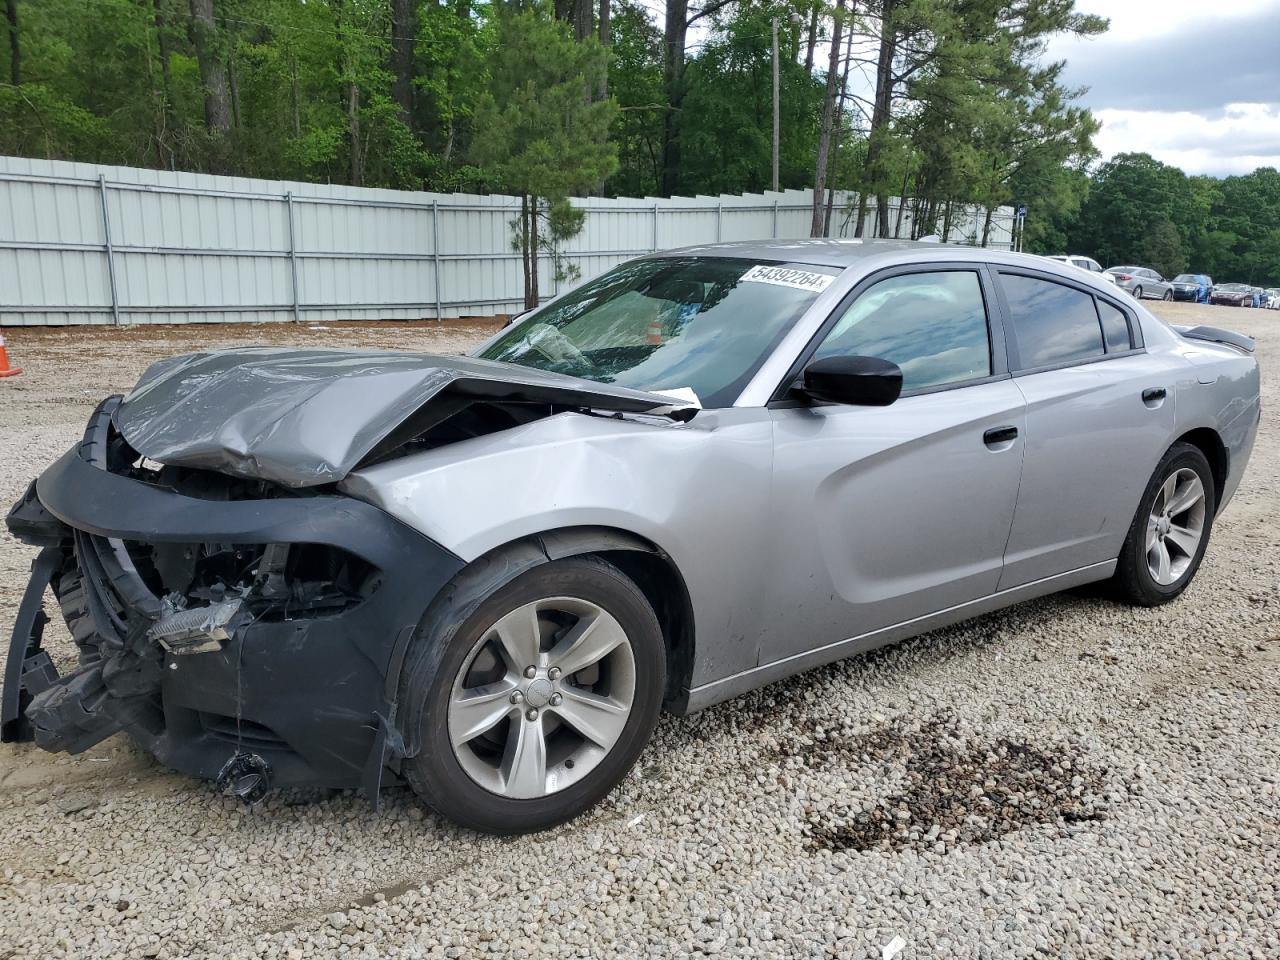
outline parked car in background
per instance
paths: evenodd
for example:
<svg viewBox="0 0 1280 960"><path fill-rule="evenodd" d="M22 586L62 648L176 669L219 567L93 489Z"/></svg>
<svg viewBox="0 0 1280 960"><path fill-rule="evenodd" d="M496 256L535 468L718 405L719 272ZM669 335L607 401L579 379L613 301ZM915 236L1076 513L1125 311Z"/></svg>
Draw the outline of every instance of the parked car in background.
<svg viewBox="0 0 1280 960"><path fill-rule="evenodd" d="M1067 264L1100 276L1115 284L1115 278L1106 273L1098 262L1092 258L1081 255L1050 255L1045 258Z"/></svg>
<svg viewBox="0 0 1280 960"><path fill-rule="evenodd" d="M1264 305L1270 309L1280 310L1280 288L1268 288L1265 292L1267 298Z"/></svg>
<svg viewBox="0 0 1280 960"><path fill-rule="evenodd" d="M1176 276L1171 283L1173 300L1186 301L1208 303L1213 284L1211 278L1206 275L1184 273Z"/></svg>
<svg viewBox="0 0 1280 960"><path fill-rule="evenodd" d="M1159 273L1151 269L1137 266L1119 266L1106 269L1105 273L1111 276L1118 287L1127 291L1137 299L1149 298L1167 300L1173 299L1172 285L1161 277Z"/></svg>
<svg viewBox="0 0 1280 960"><path fill-rule="evenodd" d="M1210 302L1214 304L1242 307L1250 307L1254 305L1253 289L1246 285L1237 283L1228 283L1215 286L1211 295Z"/></svg>

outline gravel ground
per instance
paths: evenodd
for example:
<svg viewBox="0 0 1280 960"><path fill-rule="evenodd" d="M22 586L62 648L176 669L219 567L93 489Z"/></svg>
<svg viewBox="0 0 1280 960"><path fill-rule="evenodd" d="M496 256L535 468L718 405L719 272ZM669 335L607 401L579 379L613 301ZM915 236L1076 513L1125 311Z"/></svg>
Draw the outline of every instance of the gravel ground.
<svg viewBox="0 0 1280 960"><path fill-rule="evenodd" d="M1131 610L1080 593L1036 601L778 684L691 718L665 718L635 772L602 806L572 825L533 837L500 840L459 832L396 790L379 816L358 796L284 794L248 810L220 797L208 786L167 772L117 737L73 759L10 744L0 747L0 957L590 956L879 957L895 936L906 942L900 957L1280 957L1280 694L1280 431L1270 413L1280 402L1280 313L1157 303L1169 320L1229 326L1257 337L1267 415L1242 489L1219 522L1200 576L1179 602L1157 610ZM32 475L75 440L100 396L127 387L154 358L203 345L257 339L461 350L492 327L481 322L258 328L174 328L121 331L9 331L10 351L28 372L0 384L0 498L9 503ZM0 540L0 609L8 622L25 581L31 550ZM62 662L73 655L65 632L51 630L50 648Z"/></svg>

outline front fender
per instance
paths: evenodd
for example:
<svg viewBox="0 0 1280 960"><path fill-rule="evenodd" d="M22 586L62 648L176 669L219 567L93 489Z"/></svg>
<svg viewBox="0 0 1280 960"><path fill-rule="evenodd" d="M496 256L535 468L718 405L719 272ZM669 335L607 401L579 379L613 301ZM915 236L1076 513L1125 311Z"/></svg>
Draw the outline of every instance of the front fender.
<svg viewBox="0 0 1280 960"><path fill-rule="evenodd" d="M374 504L470 562L500 546L548 531L568 528L605 527L637 535L666 553L685 577L697 625L700 652L693 682L703 682L702 673L729 673L754 666L759 641L751 627L766 560L763 517L769 499L772 471L772 425L762 409L703 410L690 424L567 413L386 462L353 473L340 484L342 492Z"/></svg>

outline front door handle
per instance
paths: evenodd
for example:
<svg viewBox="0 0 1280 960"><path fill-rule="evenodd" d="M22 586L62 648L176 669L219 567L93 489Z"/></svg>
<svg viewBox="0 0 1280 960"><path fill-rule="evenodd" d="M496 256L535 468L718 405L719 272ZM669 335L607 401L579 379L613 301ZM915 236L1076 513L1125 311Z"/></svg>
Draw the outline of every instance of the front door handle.
<svg viewBox="0 0 1280 960"><path fill-rule="evenodd" d="M1167 396L1166 388L1160 387L1144 389L1141 396L1144 403L1150 406L1158 406Z"/></svg>
<svg viewBox="0 0 1280 960"><path fill-rule="evenodd" d="M1016 426L1009 425L989 429L984 432L983 437L983 442L989 446L995 446L1013 441L1018 435L1018 430Z"/></svg>

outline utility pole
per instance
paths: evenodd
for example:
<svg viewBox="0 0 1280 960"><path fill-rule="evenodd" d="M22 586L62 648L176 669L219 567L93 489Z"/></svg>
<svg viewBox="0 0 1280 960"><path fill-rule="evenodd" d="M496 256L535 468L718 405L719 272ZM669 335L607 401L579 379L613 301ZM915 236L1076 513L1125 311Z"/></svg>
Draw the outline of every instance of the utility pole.
<svg viewBox="0 0 1280 960"><path fill-rule="evenodd" d="M773 116L772 139L772 190L776 193L779 189L780 114L779 91L779 55L778 32L778 19L775 15L771 20L772 30L772 96Z"/></svg>

